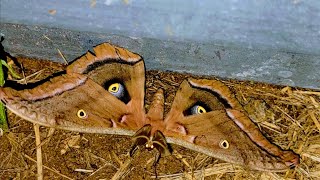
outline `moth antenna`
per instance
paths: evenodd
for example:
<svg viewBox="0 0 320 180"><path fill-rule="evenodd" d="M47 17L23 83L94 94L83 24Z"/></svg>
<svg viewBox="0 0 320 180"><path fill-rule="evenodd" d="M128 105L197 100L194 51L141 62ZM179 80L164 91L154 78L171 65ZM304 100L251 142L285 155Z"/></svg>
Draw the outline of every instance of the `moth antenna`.
<svg viewBox="0 0 320 180"><path fill-rule="evenodd" d="M150 106L150 107L149 111L147 115L150 119L157 120L161 120L163 119L164 111L164 91L161 89L159 89L155 94L153 98L153 100Z"/></svg>

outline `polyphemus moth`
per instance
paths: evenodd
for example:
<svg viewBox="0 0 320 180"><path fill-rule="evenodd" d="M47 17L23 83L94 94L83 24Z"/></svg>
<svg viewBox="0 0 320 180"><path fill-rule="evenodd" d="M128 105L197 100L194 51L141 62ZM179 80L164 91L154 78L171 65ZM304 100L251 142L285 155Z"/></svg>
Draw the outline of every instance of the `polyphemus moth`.
<svg viewBox="0 0 320 180"><path fill-rule="evenodd" d="M95 46L93 53L89 51L77 59L58 75L35 87L30 89L17 90L10 87L0 88L0 98L7 108L19 116L29 121L43 126L87 133L116 134L132 136L135 141L134 146L144 145L148 149L156 148L161 153L165 155L170 154L168 143L176 144L228 162L242 165L251 169L265 171L282 171L299 164L299 156L290 150L283 150L270 142L265 138L254 123L249 119L247 114L227 86L218 80L196 79L191 78L182 82L176 94L170 111L164 117L164 97L163 90L159 89L155 95L148 112L146 113L144 104L145 92L145 67L142 57L125 49L106 43Z"/></svg>

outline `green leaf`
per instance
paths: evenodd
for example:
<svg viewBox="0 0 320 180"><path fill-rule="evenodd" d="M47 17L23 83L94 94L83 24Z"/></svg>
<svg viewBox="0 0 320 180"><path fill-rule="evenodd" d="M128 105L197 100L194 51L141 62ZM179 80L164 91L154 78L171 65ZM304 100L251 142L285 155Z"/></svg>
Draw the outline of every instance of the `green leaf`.
<svg viewBox="0 0 320 180"><path fill-rule="evenodd" d="M1 60L1 64L5 66L9 71L10 74L15 78L20 79L21 77L15 72L11 66L7 64L4 60ZM0 86L3 86L3 84L0 84ZM1 78L0 76L0 80L1 82ZM4 76L3 77L4 79Z"/></svg>

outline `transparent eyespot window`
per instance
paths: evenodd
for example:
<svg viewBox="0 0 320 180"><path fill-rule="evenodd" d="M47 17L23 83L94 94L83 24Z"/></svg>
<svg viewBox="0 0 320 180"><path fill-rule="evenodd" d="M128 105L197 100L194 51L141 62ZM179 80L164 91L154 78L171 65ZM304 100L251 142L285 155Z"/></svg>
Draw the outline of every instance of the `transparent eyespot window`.
<svg viewBox="0 0 320 180"><path fill-rule="evenodd" d="M77 116L82 119L86 119L88 116L86 112L82 109L81 109L77 112Z"/></svg>
<svg viewBox="0 0 320 180"><path fill-rule="evenodd" d="M229 142L226 140L222 140L221 142L220 140L219 146L224 149L228 149L229 147Z"/></svg>

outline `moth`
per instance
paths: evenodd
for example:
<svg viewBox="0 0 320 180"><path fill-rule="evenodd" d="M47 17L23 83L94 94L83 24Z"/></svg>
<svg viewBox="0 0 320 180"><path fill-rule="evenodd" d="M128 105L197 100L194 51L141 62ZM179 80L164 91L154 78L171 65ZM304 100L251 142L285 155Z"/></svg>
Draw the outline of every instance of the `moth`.
<svg viewBox="0 0 320 180"><path fill-rule="evenodd" d="M218 80L198 79L190 78L182 82L176 93L170 110L165 116L164 111L164 93L161 88L156 92L147 113L145 109L145 65L142 57L126 49L112 45L107 42L94 47L94 52L89 51L75 60L62 72L48 80L30 89L17 90L10 87L0 88L0 98L7 108L19 116L29 121L43 126L86 133L113 134L132 136L135 141L133 147L142 145L149 149L157 149L161 154L166 155L170 154L169 144L173 143L210 156L229 162L241 165L251 169L265 171L282 171L299 164L299 156L290 150L284 150L267 140L248 116L246 112L228 87Z"/></svg>

